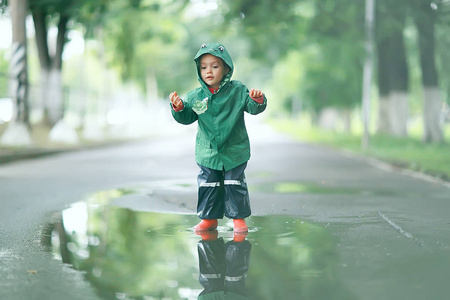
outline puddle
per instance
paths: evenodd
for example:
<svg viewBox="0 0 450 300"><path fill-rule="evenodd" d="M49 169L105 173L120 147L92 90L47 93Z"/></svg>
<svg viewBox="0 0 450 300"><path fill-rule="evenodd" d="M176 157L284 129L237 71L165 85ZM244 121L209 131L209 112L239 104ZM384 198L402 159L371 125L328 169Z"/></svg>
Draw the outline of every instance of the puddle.
<svg viewBox="0 0 450 300"><path fill-rule="evenodd" d="M304 194L327 195L345 195L368 196L384 196L382 197L394 196L413 197L418 195L416 194L406 191L396 191L381 189L372 190L356 188L348 188L331 185L327 183L322 183L318 184L301 182L275 182L271 181L260 184L249 185L249 191L252 192L286 194Z"/></svg>
<svg viewBox="0 0 450 300"><path fill-rule="evenodd" d="M321 182L315 183L311 182L289 181L271 181L260 183L250 183L248 186L250 193L279 194L292 194L335 195L373 196L392 197L398 196L407 197L417 197L417 193L406 191L398 191L379 188L377 189L366 189L354 187L341 187L332 182ZM160 198L170 197L172 195L184 195L197 198L197 181L190 179L186 179L180 178L180 179L157 181L150 183L137 185L135 189L129 193L136 193L140 190L144 190L149 194L153 194ZM260 177L265 174L259 175Z"/></svg>
<svg viewBox="0 0 450 300"><path fill-rule="evenodd" d="M101 299L269 299L351 299L351 293L344 287L335 271L338 259L334 240L328 229L297 219L284 216L253 216L248 219L249 232L247 236L234 236L231 221L226 219L220 220L218 230L202 236L195 234L192 229L199 220L196 215L179 214L132 210L126 207L113 205L114 201L136 192L127 190L102 191L55 215L46 227L43 243L55 257L75 269L83 272L85 278L96 290Z"/></svg>
<svg viewBox="0 0 450 300"><path fill-rule="evenodd" d="M328 187L323 185L315 184L309 184L298 182L271 182L258 185L254 185L249 187L250 191L258 192L271 193L282 193L280 194L289 193L297 193L320 194L344 194L348 195L355 194L360 194L361 191L354 189L346 188Z"/></svg>

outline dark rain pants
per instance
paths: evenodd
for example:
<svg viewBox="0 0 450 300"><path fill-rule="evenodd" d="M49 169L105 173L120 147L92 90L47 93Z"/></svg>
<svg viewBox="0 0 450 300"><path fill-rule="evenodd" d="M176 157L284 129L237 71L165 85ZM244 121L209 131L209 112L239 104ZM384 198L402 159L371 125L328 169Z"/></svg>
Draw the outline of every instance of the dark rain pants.
<svg viewBox="0 0 450 300"><path fill-rule="evenodd" d="M249 196L244 171L247 165L247 162L237 167L227 171L223 170L221 171L212 169L199 165L201 170L198 176L198 197L197 213L200 219L222 219L224 215L229 218L234 219L240 219L245 218L251 215Z"/></svg>
<svg viewBox="0 0 450 300"><path fill-rule="evenodd" d="M198 298L204 300L215 299L213 300L222 299L248 299L245 283L249 267L251 249L251 245L247 240L243 242L235 242L231 241L225 244L222 238L214 241L201 241L198 243L199 269L200 273L199 277L199 281L205 289L200 294Z"/></svg>

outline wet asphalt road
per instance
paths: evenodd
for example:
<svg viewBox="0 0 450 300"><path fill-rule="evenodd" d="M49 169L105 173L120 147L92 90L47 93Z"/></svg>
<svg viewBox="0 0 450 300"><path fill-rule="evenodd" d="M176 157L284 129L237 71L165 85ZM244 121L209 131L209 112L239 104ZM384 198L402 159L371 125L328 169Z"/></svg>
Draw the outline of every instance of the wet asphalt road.
<svg viewBox="0 0 450 300"><path fill-rule="evenodd" d="M331 276L337 277L352 299L448 299L450 292L448 281L450 273L450 185L400 173L362 159L323 148L301 143L279 134L260 124L251 124L249 128L253 155L246 171L255 223L258 217L272 217L278 221L284 216L305 221L326 230L332 237L337 259ZM137 186L155 190L155 185L180 186L194 186L198 169L193 158L195 132L191 129L182 128L180 134L112 147L76 152L0 165L0 299L14 300L21 299L102 299L81 272L63 264L41 246L44 226L59 212L97 192ZM196 204L195 187L184 194L172 193L167 186L150 198L145 190L139 197L118 199L116 204L139 211L194 213ZM266 226L259 229L259 235L278 235ZM335 299L329 296L306 299ZM298 299L297 295L289 295L285 299ZM252 239L252 231L247 238Z"/></svg>

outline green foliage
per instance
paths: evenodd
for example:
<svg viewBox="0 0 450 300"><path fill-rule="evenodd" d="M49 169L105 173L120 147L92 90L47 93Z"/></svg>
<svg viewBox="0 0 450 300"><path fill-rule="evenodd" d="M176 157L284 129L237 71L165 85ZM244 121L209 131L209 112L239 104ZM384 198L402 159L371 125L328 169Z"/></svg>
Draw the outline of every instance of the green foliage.
<svg viewBox="0 0 450 300"><path fill-rule="evenodd" d="M78 18L79 22L83 24L85 28L85 38L95 38L95 28L102 26L105 21L105 16L108 9L108 5L110 2L106 0L99 0L101 1L93 0L85 0L83 5L79 9L78 14Z"/></svg>
<svg viewBox="0 0 450 300"><path fill-rule="evenodd" d="M187 60L184 52L179 50L184 48L185 31L179 20L183 3L166 3L162 10L163 1L141 1L137 7L137 1L131 1L135 4L130 6L128 1L122 1L115 1L109 5L108 11L105 17L104 31L106 48L110 64L117 68L125 81L132 80L139 83L144 91L147 77L151 72L156 73L160 90L165 94L175 88L174 81L183 89L187 89L183 78L186 73Z"/></svg>
<svg viewBox="0 0 450 300"><path fill-rule="evenodd" d="M9 68L9 64L8 60L5 59L5 55L3 50L0 49L0 98L5 97L8 95L8 81L7 79L9 75L8 72Z"/></svg>
<svg viewBox="0 0 450 300"><path fill-rule="evenodd" d="M301 99L303 106L318 111L327 106L332 106L350 108L360 102L361 94L362 64L364 53L362 45L364 35L363 26L364 7L353 1L266 1L258 2L242 1L224 1L227 5L226 24L234 22L238 23L249 40L251 47L251 54L257 59L270 66L274 66L272 86L272 92L288 111L292 109L292 102Z"/></svg>
<svg viewBox="0 0 450 300"><path fill-rule="evenodd" d="M273 68L273 77L271 91L276 95L278 99L282 99L281 104L280 102L276 103L282 106L280 107L289 113L292 103L289 101L294 101L302 95L302 84L298 84L304 82L305 74L304 66L307 57L304 52L292 51ZM291 67L296 66L298 67Z"/></svg>
<svg viewBox="0 0 450 300"><path fill-rule="evenodd" d="M362 91L362 68L364 53L362 46L363 42L362 17L364 13L362 7L351 1L327 1L315 2L315 13L311 18L308 32L311 37L311 41L315 44L315 52L310 51L306 66L306 72L304 86L304 97L307 101L306 105L317 112L326 107L332 106L346 108L351 108L360 102Z"/></svg>
<svg viewBox="0 0 450 300"><path fill-rule="evenodd" d="M77 12L79 8L83 3L85 1L63 0L28 0L30 8L33 10L37 9L42 11L52 19L57 18L63 15L75 17ZM85 0L88 1L90 0Z"/></svg>
<svg viewBox="0 0 450 300"><path fill-rule="evenodd" d="M0 0L0 13L3 14L5 12L8 2L7 0Z"/></svg>
<svg viewBox="0 0 450 300"><path fill-rule="evenodd" d="M361 49L351 45L331 40L320 45L320 52L312 53L312 57L308 62L304 85L305 88L304 93L310 107L317 112L326 107L332 106L337 107L350 108L360 103L362 91L362 60L363 58Z"/></svg>
<svg viewBox="0 0 450 300"><path fill-rule="evenodd" d="M304 33L304 23L296 12L298 11L297 7L300 1L293 1L289 0L275 1L268 0L258 1L240 0L242 1L222 0L226 8L223 8L225 20L224 29L233 23L240 24L243 33L251 41L250 54L255 58L269 65L274 65L278 59L286 54L293 48L297 46L302 40L302 36Z"/></svg>

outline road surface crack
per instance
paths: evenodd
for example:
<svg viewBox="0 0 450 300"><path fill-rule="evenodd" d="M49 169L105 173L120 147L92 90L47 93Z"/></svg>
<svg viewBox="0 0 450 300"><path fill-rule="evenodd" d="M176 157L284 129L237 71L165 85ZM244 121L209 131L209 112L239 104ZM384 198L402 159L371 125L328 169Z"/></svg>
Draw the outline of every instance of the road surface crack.
<svg viewBox="0 0 450 300"><path fill-rule="evenodd" d="M392 227L397 231L403 236L411 240L418 245L425 248L426 249L430 252L432 253L433 251L426 246L423 241L420 240L413 236L411 233L407 232L400 227L400 226L390 219L384 214L382 212L378 212L379 216L383 219Z"/></svg>

